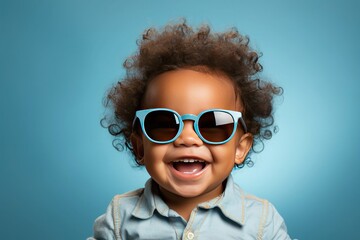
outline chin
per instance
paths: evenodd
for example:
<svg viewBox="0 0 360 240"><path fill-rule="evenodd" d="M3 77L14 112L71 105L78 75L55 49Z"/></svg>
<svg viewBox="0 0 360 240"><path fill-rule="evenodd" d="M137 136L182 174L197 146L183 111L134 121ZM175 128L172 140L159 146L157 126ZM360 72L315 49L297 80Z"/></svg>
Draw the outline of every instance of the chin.
<svg viewBox="0 0 360 240"><path fill-rule="evenodd" d="M174 191L173 193L181 197L186 198L194 198L203 195L204 193L203 191L199 191L201 190L197 187L189 187L188 190L185 186L178 191Z"/></svg>

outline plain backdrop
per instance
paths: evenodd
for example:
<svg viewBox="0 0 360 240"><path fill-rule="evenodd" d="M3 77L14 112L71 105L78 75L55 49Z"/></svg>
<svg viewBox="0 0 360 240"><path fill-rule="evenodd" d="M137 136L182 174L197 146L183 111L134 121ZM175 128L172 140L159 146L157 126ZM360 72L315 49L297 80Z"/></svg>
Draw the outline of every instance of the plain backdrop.
<svg viewBox="0 0 360 240"><path fill-rule="evenodd" d="M261 76L283 87L285 95L277 102L276 121L280 131L265 143L265 151L253 157L254 167L232 172L235 180L247 191L271 201L285 219L292 239L353 239L360 234L358 225L360 217L359 159L360 147L359 133L360 71L360 5L358 1L265 0L261 1L227 0L216 1L204 0L132 0L0 0L0 7L0 161L0 213L1 239L84 239L92 234L92 226L96 217L103 213L114 195L142 187L148 176L145 170L133 168L128 152L118 153L111 145L112 137L99 124L104 112L102 101L108 88L125 74L121 64L126 57L136 51L136 41L147 27L160 27L169 22L185 17L192 26L209 23L215 31L227 30L234 26L243 34L250 37L252 47L263 54L259 61L265 67Z"/></svg>

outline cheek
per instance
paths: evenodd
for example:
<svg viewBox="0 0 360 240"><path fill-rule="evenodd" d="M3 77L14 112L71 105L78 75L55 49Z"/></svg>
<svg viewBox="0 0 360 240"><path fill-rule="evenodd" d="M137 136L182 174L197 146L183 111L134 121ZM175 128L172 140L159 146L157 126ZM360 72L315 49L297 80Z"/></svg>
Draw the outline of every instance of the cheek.
<svg viewBox="0 0 360 240"><path fill-rule="evenodd" d="M144 146L144 164L147 171L151 177L157 181L159 181L164 178L164 174L166 173L166 169L167 165L165 162L165 156L168 148L166 145L162 145L150 143L145 143Z"/></svg>
<svg viewBox="0 0 360 240"><path fill-rule="evenodd" d="M211 150L214 160L223 162L226 161L233 161L235 157L235 147L233 143L228 142L227 144L223 145L216 145L212 146L210 150Z"/></svg>
<svg viewBox="0 0 360 240"><path fill-rule="evenodd" d="M167 150L167 146L165 145L155 144L148 141L146 142L144 142L144 158L145 162L152 163L158 162L163 160Z"/></svg>
<svg viewBox="0 0 360 240"><path fill-rule="evenodd" d="M223 167L230 168L232 169L235 163L235 158L237 145L238 141L238 138L235 134L234 138L225 144L221 145L214 145L209 147L212 154L214 160L219 164L223 165Z"/></svg>

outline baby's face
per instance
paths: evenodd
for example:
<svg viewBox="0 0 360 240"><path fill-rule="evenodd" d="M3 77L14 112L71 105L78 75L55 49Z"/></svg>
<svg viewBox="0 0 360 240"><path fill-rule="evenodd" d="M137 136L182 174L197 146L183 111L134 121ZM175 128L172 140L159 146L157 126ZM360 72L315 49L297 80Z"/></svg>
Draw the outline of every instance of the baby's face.
<svg viewBox="0 0 360 240"><path fill-rule="evenodd" d="M240 126L236 131L234 138L222 145L212 145L204 143L195 132L193 126L193 121L185 120L183 130L178 138L173 142L165 144L152 143L143 133L135 142L134 147L137 152L143 152L143 162L149 174L159 185L163 196L177 196L187 198L199 198L205 202L221 194L223 190L222 182L229 176L235 164L243 161L252 143L252 134L244 134ZM240 100L236 98L233 83L224 75L203 73L191 70L177 70L164 73L151 80L144 97L142 107L146 109L153 108L168 108L174 110L181 115L188 114L198 115L202 111L213 108L231 110L242 111Z"/></svg>

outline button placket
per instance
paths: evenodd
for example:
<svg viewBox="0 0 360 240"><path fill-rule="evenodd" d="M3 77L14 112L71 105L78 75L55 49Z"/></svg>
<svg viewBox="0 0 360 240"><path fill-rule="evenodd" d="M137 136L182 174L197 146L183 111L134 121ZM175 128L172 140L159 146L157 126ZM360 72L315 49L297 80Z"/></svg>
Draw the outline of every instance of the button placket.
<svg viewBox="0 0 360 240"><path fill-rule="evenodd" d="M189 231L188 233L187 231L186 237L187 235L187 239L191 240L194 239L194 235L195 237L194 233Z"/></svg>
<svg viewBox="0 0 360 240"><path fill-rule="evenodd" d="M186 240L193 240L195 237L195 235L193 231L192 232L192 227L195 220L195 218L197 215L198 209L196 208L191 212L190 217L190 218L184 232L183 237Z"/></svg>

